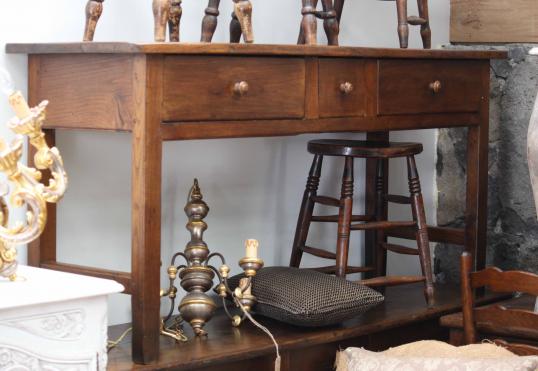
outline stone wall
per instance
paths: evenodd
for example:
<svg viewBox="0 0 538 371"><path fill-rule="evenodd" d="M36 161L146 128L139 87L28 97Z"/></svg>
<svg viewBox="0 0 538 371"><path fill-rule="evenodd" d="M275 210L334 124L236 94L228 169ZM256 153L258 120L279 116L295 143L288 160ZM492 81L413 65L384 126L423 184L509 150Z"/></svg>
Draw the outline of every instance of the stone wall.
<svg viewBox="0 0 538 371"><path fill-rule="evenodd" d="M533 45L514 44L494 48L507 50L510 57L506 60L492 61L491 71L489 155L488 230L488 249L487 254L488 264L493 264L503 269L514 268L538 272L538 224L531 189L526 157L526 136L531 113L538 88L538 56L529 56L528 52ZM461 227L463 223L465 198L466 144L466 129L439 129L437 151L437 172L438 200L437 219L439 225ZM460 247L444 244L438 244L435 249L435 269L436 277L439 282L458 281ZM448 48L493 49L489 46L462 46L448 46Z"/></svg>

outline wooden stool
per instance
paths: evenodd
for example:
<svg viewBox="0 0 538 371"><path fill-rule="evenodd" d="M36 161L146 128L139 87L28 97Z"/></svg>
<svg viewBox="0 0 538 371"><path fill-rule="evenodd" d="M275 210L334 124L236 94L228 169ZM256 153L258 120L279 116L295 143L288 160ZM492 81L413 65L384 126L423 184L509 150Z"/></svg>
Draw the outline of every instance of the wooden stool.
<svg viewBox="0 0 538 371"><path fill-rule="evenodd" d="M338 45L338 39L339 29L336 12L333 8L333 0L322 0L323 11L318 11L317 8L318 0L302 0L302 19L299 37L298 40L298 44L314 45L317 44L317 18L324 20L324 27L327 37L329 45Z"/></svg>
<svg viewBox="0 0 538 371"><path fill-rule="evenodd" d="M408 44L409 24L414 25L421 25L421 30L420 32L424 49L431 49L431 32L429 24L428 0L417 0L419 16L407 16L407 0L395 0L397 6L398 32L400 48L407 48ZM334 0L334 8L337 14L337 21L340 23L344 2L346 0ZM395 1L393 0L381 0L384 1Z"/></svg>
<svg viewBox="0 0 538 371"><path fill-rule="evenodd" d="M333 140L313 140L308 143L308 150L314 157L304 193L297 224L290 262L290 266L299 267L303 252L322 258L336 260L336 265L313 269L327 273L333 273L340 277L345 277L349 273L375 272L375 278L360 281L369 286L386 286L425 281L425 296L429 305L433 304L433 284L428 234L419 178L415 162L414 155L422 152L422 145L418 143L394 143L363 141ZM353 160L357 158L377 158L376 191L376 215L352 215L353 199ZM375 267L360 267L348 266L349 235L351 230L376 230ZM323 156L343 156L345 160L340 199L317 195L322 165ZM407 162L410 197L385 194L385 164L389 158L406 157ZM311 222L329 222L338 223L338 233L335 253L306 245L307 237ZM387 250L402 254L419 256L423 276L386 276L386 266ZM401 227L415 227L418 249L387 243L383 230ZM414 221L387 221L386 217L388 202L410 204ZM313 210L316 203L340 208L338 215L313 216Z"/></svg>
<svg viewBox="0 0 538 371"><path fill-rule="evenodd" d="M168 23L169 35L170 42L180 42L180 22L182 14L182 0L153 0L154 28L154 40L157 42L165 42L167 25ZM251 23L252 6L249 0L234 0L234 9L230 26L230 41L235 43L239 42L242 34L246 43L253 43L252 21ZM100 17L103 11L103 4L104 0L88 0L86 7L86 22L83 41L93 41L95 30ZM202 24L202 31L201 42L211 42L214 33L217 25L218 9L221 0L209 0L209 4L205 11L205 15Z"/></svg>

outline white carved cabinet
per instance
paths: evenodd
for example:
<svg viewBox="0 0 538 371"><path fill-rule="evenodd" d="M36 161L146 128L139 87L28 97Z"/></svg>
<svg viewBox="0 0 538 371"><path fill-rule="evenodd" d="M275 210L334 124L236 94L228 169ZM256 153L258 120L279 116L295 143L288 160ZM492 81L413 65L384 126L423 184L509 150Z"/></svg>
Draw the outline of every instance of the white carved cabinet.
<svg viewBox="0 0 538 371"><path fill-rule="evenodd" d="M107 295L123 291L123 286L114 281L24 266L20 266L18 273L20 277L15 283L0 279L0 371L54 371L105 370L107 362Z"/></svg>

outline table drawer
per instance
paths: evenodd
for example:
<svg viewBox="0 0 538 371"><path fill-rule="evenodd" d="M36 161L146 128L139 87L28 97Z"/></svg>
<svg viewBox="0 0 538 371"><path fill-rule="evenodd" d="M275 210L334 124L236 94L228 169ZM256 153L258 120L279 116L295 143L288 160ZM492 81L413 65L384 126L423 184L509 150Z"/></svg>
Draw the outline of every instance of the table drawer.
<svg viewBox="0 0 538 371"><path fill-rule="evenodd" d="M364 116L366 111L365 70L365 64L364 60L350 60L325 58L319 60L319 115L324 118L329 117L341 117Z"/></svg>
<svg viewBox="0 0 538 371"><path fill-rule="evenodd" d="M229 120L242 119L261 119L300 118L304 117L305 85L305 66L303 58L249 57L238 57L171 56L164 58L163 121Z"/></svg>
<svg viewBox="0 0 538 371"><path fill-rule="evenodd" d="M402 114L469 112L479 111L481 102L483 62L479 61L469 61L457 60L453 61L431 60L381 60L379 64L379 90L378 111L379 115Z"/></svg>

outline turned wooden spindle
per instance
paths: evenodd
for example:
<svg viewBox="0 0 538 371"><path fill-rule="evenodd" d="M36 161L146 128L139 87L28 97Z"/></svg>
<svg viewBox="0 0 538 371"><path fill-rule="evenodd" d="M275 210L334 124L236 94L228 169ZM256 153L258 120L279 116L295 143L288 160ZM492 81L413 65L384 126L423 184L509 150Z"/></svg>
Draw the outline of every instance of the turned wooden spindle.
<svg viewBox="0 0 538 371"><path fill-rule="evenodd" d="M180 42L180 24L182 13L182 8L181 6L182 0L172 0L170 8L168 25L169 29L169 38L170 42Z"/></svg>
<svg viewBox="0 0 538 371"><path fill-rule="evenodd" d="M241 31L243 35L243 39L245 43L253 43L254 39L253 37L252 22L252 3L248 0L234 0L234 12L241 27Z"/></svg>
<svg viewBox="0 0 538 371"><path fill-rule="evenodd" d="M85 10L86 16L86 22L85 29L83 37L83 41L93 41L95 30L98 22L103 10L103 0L88 0Z"/></svg>
<svg viewBox="0 0 538 371"><path fill-rule="evenodd" d="M319 18L324 20L324 28L329 45L338 45L339 25L337 19L337 14L334 9L332 0L322 0L323 11L316 11L318 0L303 0L303 7L302 9L303 19L301 23L301 28L298 40L298 44L304 44L313 45L317 43L317 26L316 19Z"/></svg>
<svg viewBox="0 0 538 371"><path fill-rule="evenodd" d="M166 29L169 18L171 5L171 0L153 0L154 29L154 38L155 42L164 42L166 39Z"/></svg>
<svg viewBox="0 0 538 371"><path fill-rule="evenodd" d="M209 0L208 6L205 10L205 15L203 19L202 26L201 42L211 42L213 36L217 26L217 18L219 14L219 8L220 0Z"/></svg>

